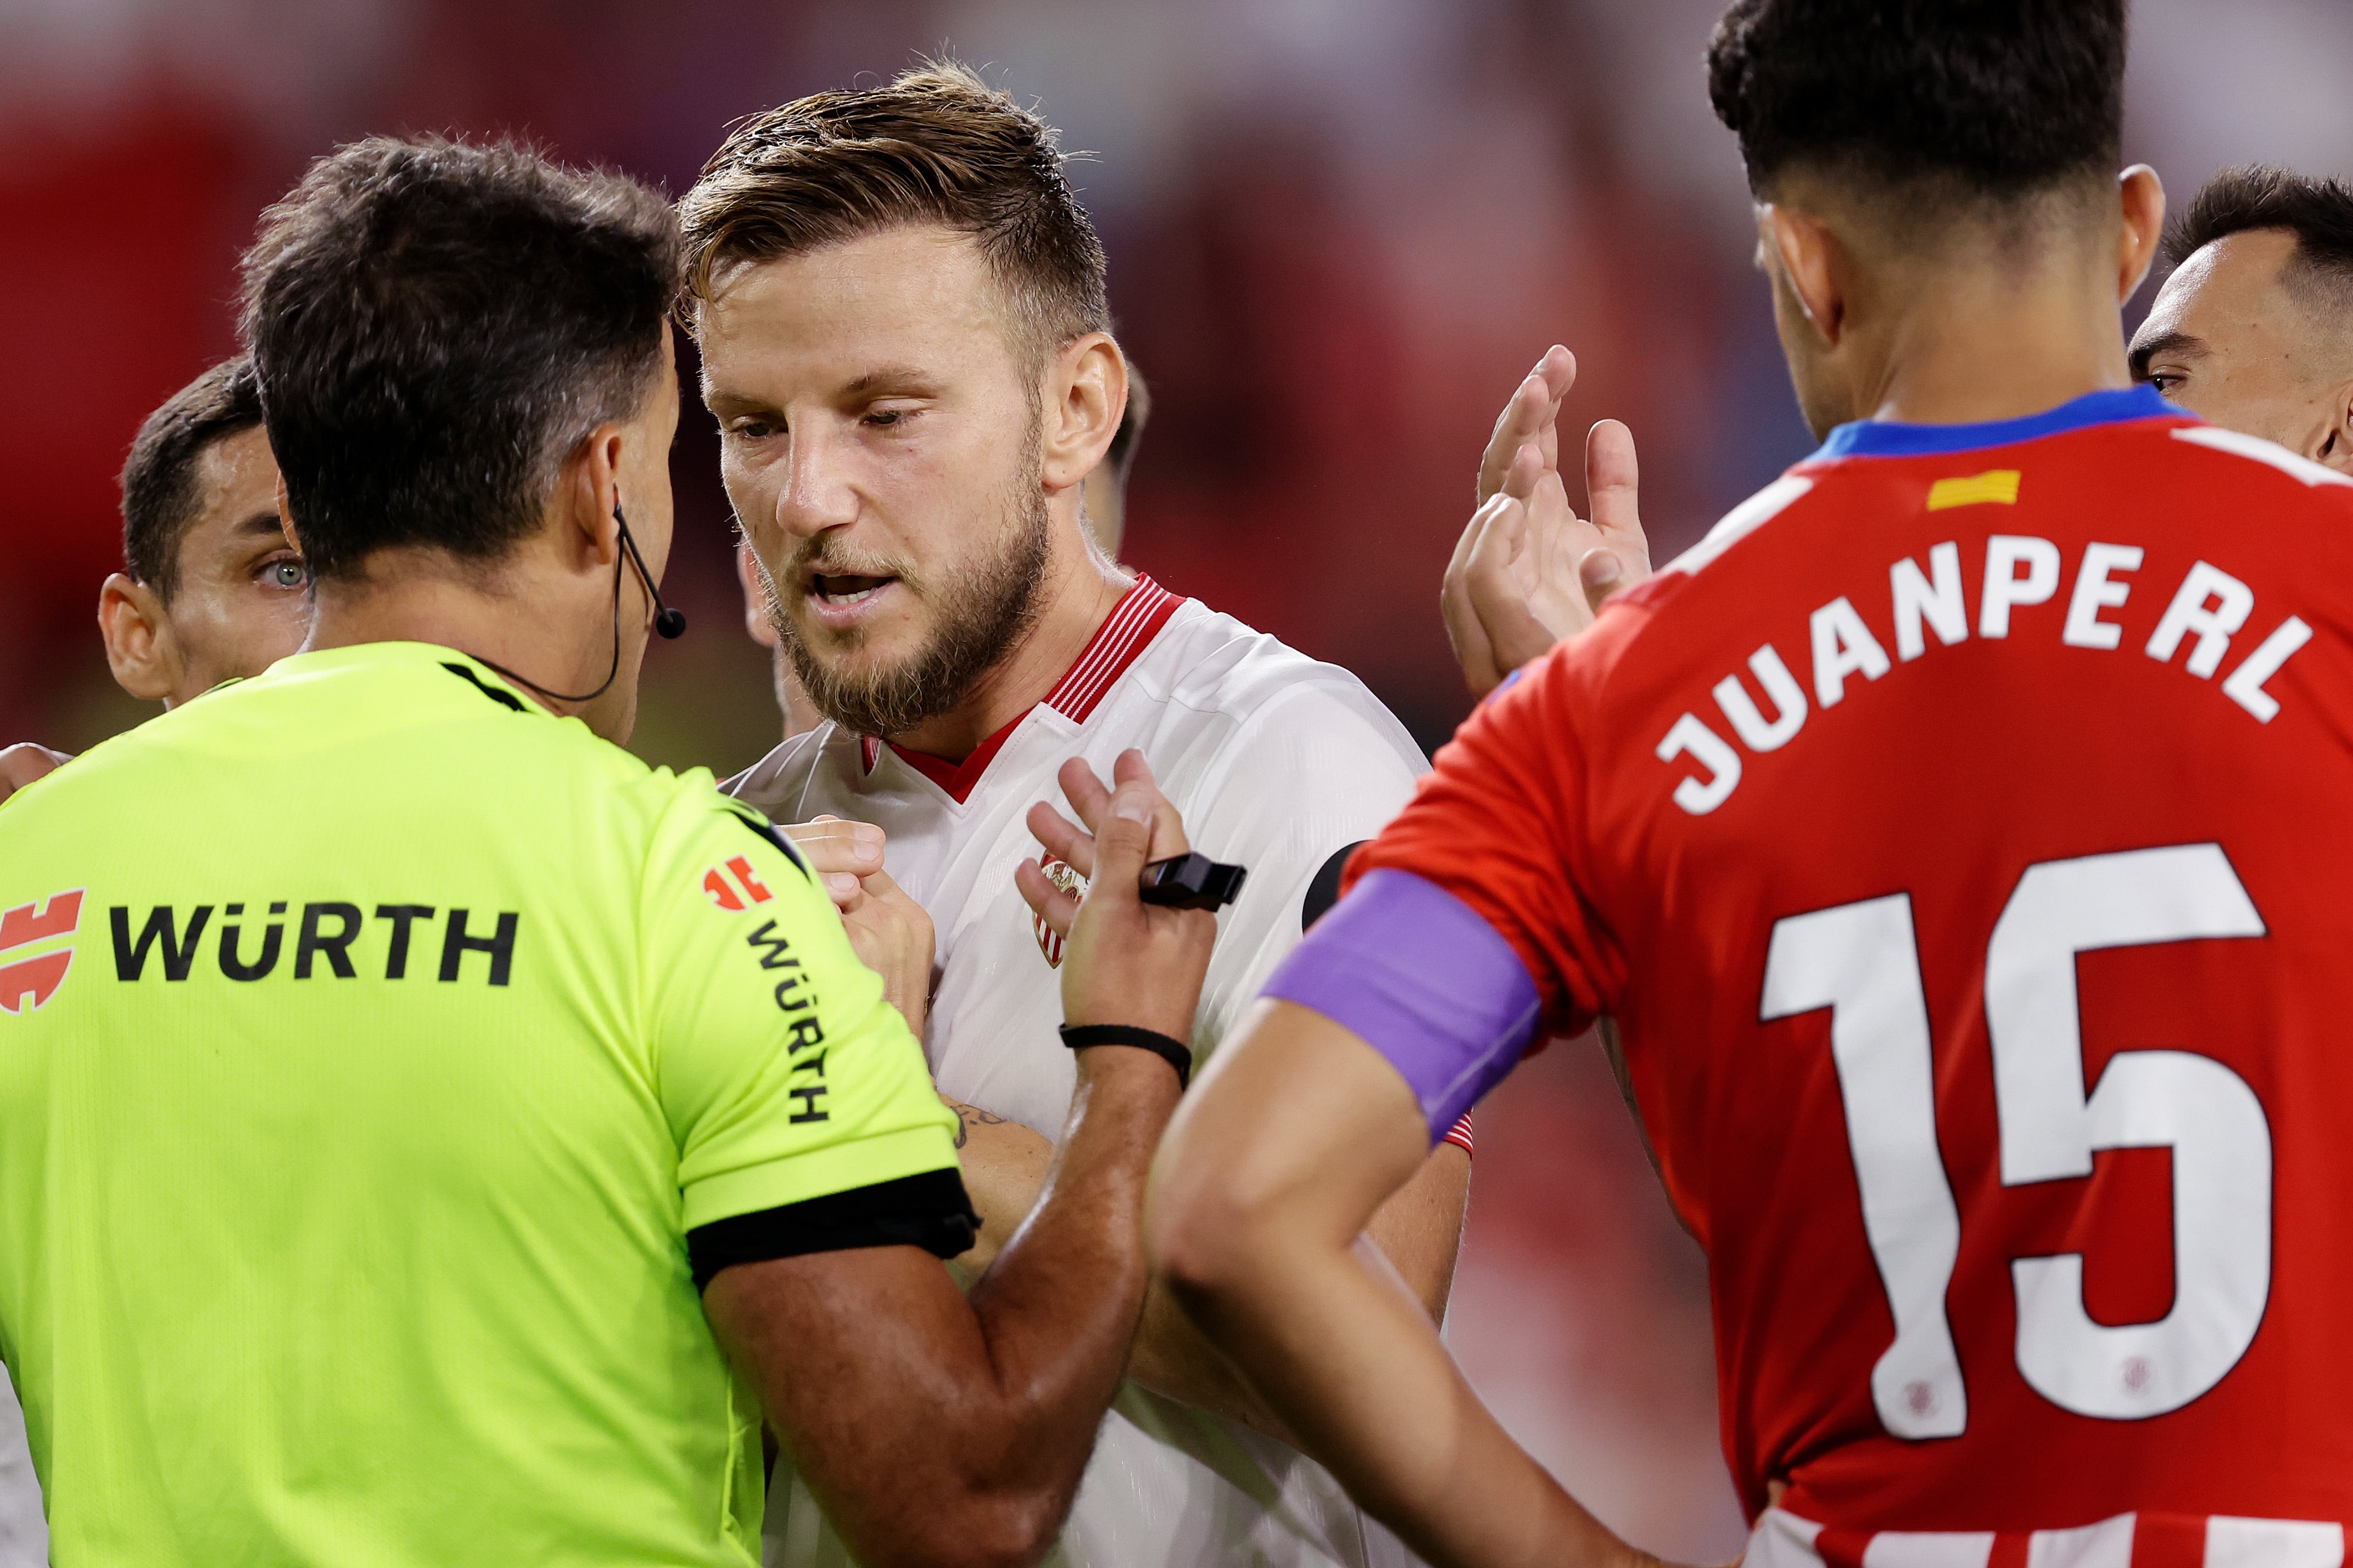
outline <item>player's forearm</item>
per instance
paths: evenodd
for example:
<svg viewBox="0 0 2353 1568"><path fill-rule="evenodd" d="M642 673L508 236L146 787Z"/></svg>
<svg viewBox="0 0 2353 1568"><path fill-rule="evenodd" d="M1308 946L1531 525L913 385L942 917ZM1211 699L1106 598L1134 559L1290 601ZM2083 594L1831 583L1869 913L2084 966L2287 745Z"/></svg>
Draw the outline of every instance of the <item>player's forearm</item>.
<svg viewBox="0 0 2353 1568"><path fill-rule="evenodd" d="M1177 1098L1177 1083L1165 1064L1141 1051L1114 1048L1083 1054L1069 1121L1036 1205L971 1291L971 1303L987 1343L1000 1402L997 1427L1006 1465L1026 1485L1052 1487L1066 1509L1127 1358L1146 1289L1141 1213L1150 1160Z"/></svg>
<svg viewBox="0 0 2353 1568"><path fill-rule="evenodd" d="M1436 1323L1441 1323L1461 1238L1468 1188L1470 1156L1457 1145L1440 1142L1411 1181L1385 1201L1364 1233ZM1163 1281L1155 1280L1145 1308L1127 1373L1132 1379L1166 1396L1205 1408L1297 1447L1298 1438L1187 1317Z"/></svg>
<svg viewBox="0 0 2353 1568"><path fill-rule="evenodd" d="M1195 1271L1176 1288L1181 1298L1300 1437L1306 1450L1330 1468L1356 1499L1440 1568L1498 1568L1568 1563L1586 1568L1629 1568L1644 1561L1579 1507L1497 1426L1461 1377L1421 1304L1359 1242L1355 1249L1271 1234L1230 1246L1210 1271Z"/></svg>
<svg viewBox="0 0 2353 1568"><path fill-rule="evenodd" d="M1297 1438L1187 1319L1163 1285L1155 1282L1146 1296L1126 1367L1126 1376L1164 1396L1213 1412L1296 1447ZM1416 1178L1385 1203L1366 1230L1436 1322L1441 1321L1461 1241L1470 1160L1457 1145L1440 1143ZM973 1276L985 1272L1038 1202L1054 1147L1039 1133L980 1108L942 1096L959 1115L958 1153L967 1193L984 1222L975 1247L956 1261Z"/></svg>
<svg viewBox="0 0 2353 1568"><path fill-rule="evenodd" d="M819 1500L861 1561L877 1566L1031 1562L1051 1543L1081 1479L1100 1420L1117 1385L1145 1289L1140 1208L1149 1160L1178 1093L1167 1066L1138 1051L1085 1052L1068 1127L1038 1205L967 1297L955 1291L937 1264L909 1248L877 1248L793 1258L723 1270L705 1295L721 1342L761 1384L773 1418Z"/></svg>
<svg viewBox="0 0 2353 1568"><path fill-rule="evenodd" d="M955 1260L971 1277L984 1274L1036 1205L1054 1154L1054 1145L1035 1131L986 1110L941 1096L959 1115L958 1154L966 1191L983 1223L974 1247ZM1168 1397L1208 1409L1290 1442L1287 1432L1186 1318L1164 1288L1155 1283L1146 1294L1126 1368L1127 1376Z"/></svg>
<svg viewBox="0 0 2353 1568"><path fill-rule="evenodd" d="M1190 1321L1163 1281L1155 1279L1149 1288L1125 1372L1127 1378L1167 1398L1221 1415L1296 1447L1300 1441Z"/></svg>
<svg viewBox="0 0 2353 1568"><path fill-rule="evenodd" d="M1257 1006L1228 1040L1165 1141L1149 1228L1157 1260L1180 1302L1276 1413L1361 1501L1433 1563L1514 1568L1523 1563L1623 1568L1634 1556L1573 1502L1493 1422L1459 1374L1423 1302L1360 1235L1382 1209L1429 1173L1430 1123L1409 1082L1364 1040L1311 1008L1279 1001Z"/></svg>

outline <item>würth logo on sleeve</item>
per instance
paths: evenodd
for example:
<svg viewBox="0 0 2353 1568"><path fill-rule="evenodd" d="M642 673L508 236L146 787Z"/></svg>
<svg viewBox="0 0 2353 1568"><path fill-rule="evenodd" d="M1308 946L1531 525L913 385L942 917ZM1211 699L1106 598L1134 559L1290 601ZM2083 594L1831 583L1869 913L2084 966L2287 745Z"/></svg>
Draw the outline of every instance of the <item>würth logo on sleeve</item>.
<svg viewBox="0 0 2353 1568"><path fill-rule="evenodd" d="M1075 898L1083 898L1088 881L1064 861L1048 855L1041 855L1039 864L1048 878L1058 888ZM1051 968L1059 968L1064 951L1064 939L1053 931L1041 916L1033 916L1033 929L1041 952Z"/></svg>
<svg viewBox="0 0 2353 1568"><path fill-rule="evenodd" d="M723 867L713 867L707 870L702 883L702 890L722 910L735 911L771 900L774 895L761 881L745 858L740 856L728 858Z"/></svg>
<svg viewBox="0 0 2353 1568"><path fill-rule="evenodd" d="M86 889L54 893L37 904L26 903L0 911L0 1012L16 1016L39 1009L58 990L72 965L73 942Z"/></svg>

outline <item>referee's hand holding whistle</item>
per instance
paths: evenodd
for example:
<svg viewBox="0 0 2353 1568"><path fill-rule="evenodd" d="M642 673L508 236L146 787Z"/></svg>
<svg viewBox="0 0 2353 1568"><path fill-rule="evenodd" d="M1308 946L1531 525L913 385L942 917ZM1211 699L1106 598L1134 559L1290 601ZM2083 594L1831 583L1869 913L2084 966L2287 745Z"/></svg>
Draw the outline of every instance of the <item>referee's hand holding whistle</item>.
<svg viewBox="0 0 2353 1568"><path fill-rule="evenodd" d="M1035 861L1024 861L1016 872L1019 889L1030 908L1067 944L1060 976L1066 1026L1121 1025L1147 1029L1178 1042L1187 1042L1217 930L1215 916L1208 911L1146 905L1139 898L1139 880L1148 862L1185 854L1189 848L1177 811L1160 793L1141 752L1130 749L1117 759L1109 788L1083 760L1072 759L1060 771L1059 783L1080 821L1074 825L1044 801L1031 806L1027 824L1042 847L1089 879L1083 900L1061 891ZM1107 1053L1167 1073L1141 1050L1115 1049ZM1082 1070L1107 1052L1098 1047L1080 1051Z"/></svg>

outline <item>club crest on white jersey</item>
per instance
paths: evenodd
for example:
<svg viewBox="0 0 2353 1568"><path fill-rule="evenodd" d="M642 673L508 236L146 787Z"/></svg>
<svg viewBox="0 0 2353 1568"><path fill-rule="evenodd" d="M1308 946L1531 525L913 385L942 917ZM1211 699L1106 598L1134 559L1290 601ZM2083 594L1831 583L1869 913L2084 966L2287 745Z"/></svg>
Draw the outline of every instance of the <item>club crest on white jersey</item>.
<svg viewBox="0 0 2353 1568"><path fill-rule="evenodd" d="M1060 889L1076 899L1083 899L1089 881L1065 862L1050 855L1040 854L1039 865L1050 880ZM1040 950L1050 967L1058 969L1064 952L1064 939L1053 931L1042 916L1033 915L1031 923Z"/></svg>

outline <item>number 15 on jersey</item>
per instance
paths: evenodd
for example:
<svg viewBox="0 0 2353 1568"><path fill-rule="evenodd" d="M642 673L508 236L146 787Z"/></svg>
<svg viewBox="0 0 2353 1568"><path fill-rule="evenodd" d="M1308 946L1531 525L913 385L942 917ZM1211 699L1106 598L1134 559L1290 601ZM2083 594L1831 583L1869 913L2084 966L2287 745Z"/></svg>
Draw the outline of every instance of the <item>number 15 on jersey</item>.
<svg viewBox="0 0 2353 1568"><path fill-rule="evenodd" d="M2271 1279L2272 1139L2263 1106L2245 1080L2212 1058L2168 1048L2116 1053L2088 1093L2084 1074L2075 957L2103 948L2266 935L2263 921L2219 844L2202 842L2042 862L2025 870L1989 937L1984 981L2003 1186L2089 1176L2096 1151L2163 1146L2172 1154L2174 1304L2158 1321L2116 1326L2094 1322L2084 1303L2082 1253L2010 1258L2017 1305L2016 1363L2027 1384L2057 1405L2084 1416L2130 1421L2174 1411L2215 1386L2248 1350L2263 1317ZM1967 1394L1946 1310L1963 1225L1937 1143L1930 1028L1908 894L1899 893L1781 919L1771 934L1759 1014L1767 1022L1830 1007L1831 1047L1871 1251L1889 1300L1896 1332L1871 1375L1874 1407L1889 1433L1910 1440L1958 1436L1968 1426Z"/></svg>

